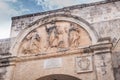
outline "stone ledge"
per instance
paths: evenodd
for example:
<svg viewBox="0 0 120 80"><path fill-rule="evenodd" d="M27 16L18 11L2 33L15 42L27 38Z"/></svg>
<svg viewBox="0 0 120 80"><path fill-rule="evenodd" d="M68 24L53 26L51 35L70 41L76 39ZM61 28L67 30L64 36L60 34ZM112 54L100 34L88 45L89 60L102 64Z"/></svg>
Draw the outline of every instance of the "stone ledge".
<svg viewBox="0 0 120 80"><path fill-rule="evenodd" d="M0 59L0 67L10 66L9 65L9 58L4 58Z"/></svg>
<svg viewBox="0 0 120 80"><path fill-rule="evenodd" d="M4 67L11 66L9 64L0 64L0 67Z"/></svg>
<svg viewBox="0 0 120 80"><path fill-rule="evenodd" d="M100 54L107 53L111 53L111 52L108 48L107 50L95 51L93 52L96 54Z"/></svg>
<svg viewBox="0 0 120 80"><path fill-rule="evenodd" d="M60 57L64 56L77 55L92 55L91 50L90 51L89 47L85 47L87 48L80 48L82 49L79 48L75 50L69 51L65 51L67 50L59 52L54 53L56 52L52 53L46 53L33 55L29 56L31 55L27 56L28 55L24 56L20 56L18 57L16 56L9 58L10 62L11 65L11 61L14 65L14 63L23 61L27 61L36 60L49 58L54 57Z"/></svg>
<svg viewBox="0 0 120 80"><path fill-rule="evenodd" d="M82 54L83 53L83 49L80 49L72 51L67 52L69 51L55 53L47 54L39 54L28 56L23 56L10 58L10 61L12 61L15 62L13 61L17 62L26 61L33 60L44 59L54 57L67 56L71 55Z"/></svg>
<svg viewBox="0 0 120 80"><path fill-rule="evenodd" d="M106 37L98 39L98 43L99 42L105 43L108 42L106 43L111 42L111 38L109 37Z"/></svg>
<svg viewBox="0 0 120 80"><path fill-rule="evenodd" d="M80 55L84 54L85 55L91 54L92 55L95 53L110 53L112 46L112 44L110 43L102 43L100 44L92 45L88 47L79 48L73 49L75 50L70 50L66 49L61 51L49 53L43 53L31 55L19 56L18 57L16 56L8 57L0 59L0 64L2 61L2 66L7 66L8 64L7 65L5 64L6 62L10 64L12 61L13 65L15 62L27 61L32 60L44 59L54 57L66 56L79 54Z"/></svg>
<svg viewBox="0 0 120 80"><path fill-rule="evenodd" d="M106 53L110 52L110 48L112 47L112 44L108 43L104 44L94 45L92 46L83 48L79 48L75 50L70 51L68 50L63 51L59 52L49 53L37 54L33 55L29 56L31 55L27 56L26 54L26 56L22 56L10 58L11 59L9 60L15 62L13 61L17 62L16 61L18 62L25 61L33 60L44 59L54 57L66 56L79 54L80 55L85 54L83 55L88 55L89 54L93 55L96 50L98 54L99 53Z"/></svg>
<svg viewBox="0 0 120 80"><path fill-rule="evenodd" d="M101 43L103 44L99 44L91 46L90 47L91 49L95 51L97 50L101 50L110 49L112 48L112 43Z"/></svg>

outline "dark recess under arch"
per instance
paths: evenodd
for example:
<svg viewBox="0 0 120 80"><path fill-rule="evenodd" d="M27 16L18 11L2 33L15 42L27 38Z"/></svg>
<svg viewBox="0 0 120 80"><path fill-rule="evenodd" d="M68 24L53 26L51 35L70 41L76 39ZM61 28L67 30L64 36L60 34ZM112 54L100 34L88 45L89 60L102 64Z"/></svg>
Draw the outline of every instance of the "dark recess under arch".
<svg viewBox="0 0 120 80"><path fill-rule="evenodd" d="M42 77L38 79L35 80L82 80L80 79L70 75L58 74L52 74L54 75L49 75Z"/></svg>

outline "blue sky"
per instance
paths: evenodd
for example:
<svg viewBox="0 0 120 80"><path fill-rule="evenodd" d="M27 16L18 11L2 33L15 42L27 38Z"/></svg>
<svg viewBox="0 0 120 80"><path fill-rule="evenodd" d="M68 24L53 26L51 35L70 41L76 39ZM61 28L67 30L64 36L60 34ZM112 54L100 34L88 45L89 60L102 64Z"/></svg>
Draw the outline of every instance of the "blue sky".
<svg viewBox="0 0 120 80"><path fill-rule="evenodd" d="M10 34L11 22L11 17L13 16L17 16L31 13L42 12L50 10L52 10L68 6L79 4L86 3L88 3L100 1L102 0L0 0L0 39L4 38L8 38Z"/></svg>

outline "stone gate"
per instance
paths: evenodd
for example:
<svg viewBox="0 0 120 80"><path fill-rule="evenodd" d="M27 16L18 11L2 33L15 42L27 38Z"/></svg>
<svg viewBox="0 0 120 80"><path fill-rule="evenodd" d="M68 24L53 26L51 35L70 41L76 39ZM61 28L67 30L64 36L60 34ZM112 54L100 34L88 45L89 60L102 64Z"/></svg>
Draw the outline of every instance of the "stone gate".
<svg viewBox="0 0 120 80"><path fill-rule="evenodd" d="M115 0L117 1L104 1L95 3L80 5L78 5L52 11L45 12L25 15L21 16L13 17L12 20L11 34L11 38L6 41L2 40L0 41L2 46L0 47L1 57L0 72L1 70L1 80L119 80L118 75L119 77L119 72L116 72L116 70L119 70L117 60L115 60L119 58L115 58L116 54L113 53L119 52L119 39L118 35L120 34L119 30L120 28L119 20L120 16L119 13L120 13L119 9L120 1ZM7 44L7 48L6 46L5 44Z"/></svg>

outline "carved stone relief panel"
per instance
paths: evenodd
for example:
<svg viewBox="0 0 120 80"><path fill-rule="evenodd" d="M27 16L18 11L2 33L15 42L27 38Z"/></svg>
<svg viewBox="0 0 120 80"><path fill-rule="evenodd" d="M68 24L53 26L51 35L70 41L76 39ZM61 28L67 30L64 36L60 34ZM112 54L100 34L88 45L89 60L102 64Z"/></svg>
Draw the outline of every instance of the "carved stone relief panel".
<svg viewBox="0 0 120 80"><path fill-rule="evenodd" d="M63 21L59 21L57 22L53 22L39 26L35 29L28 33L25 38L24 38L22 42L18 53L29 54L35 54L44 53L49 52L47 53L53 52L60 51L58 50L65 49L74 49L82 46L86 46L91 44L91 40L87 32L79 25L71 22Z"/></svg>
<svg viewBox="0 0 120 80"><path fill-rule="evenodd" d="M22 53L23 52L26 54L31 53L35 53L40 52L41 48L41 44L40 46L41 42L41 38L39 34L36 30L33 30L30 34L26 36L25 43L23 47Z"/></svg>
<svg viewBox="0 0 120 80"><path fill-rule="evenodd" d="M69 43L70 47L76 47L80 45L80 41L81 37L80 39L81 35L79 35L81 32L81 30L76 27L78 25L71 24L71 28L69 30Z"/></svg>
<svg viewBox="0 0 120 80"><path fill-rule="evenodd" d="M92 56L80 56L82 57L77 57L76 60L76 72L79 73L86 72L93 71L93 62L92 64L93 60L92 62Z"/></svg>

